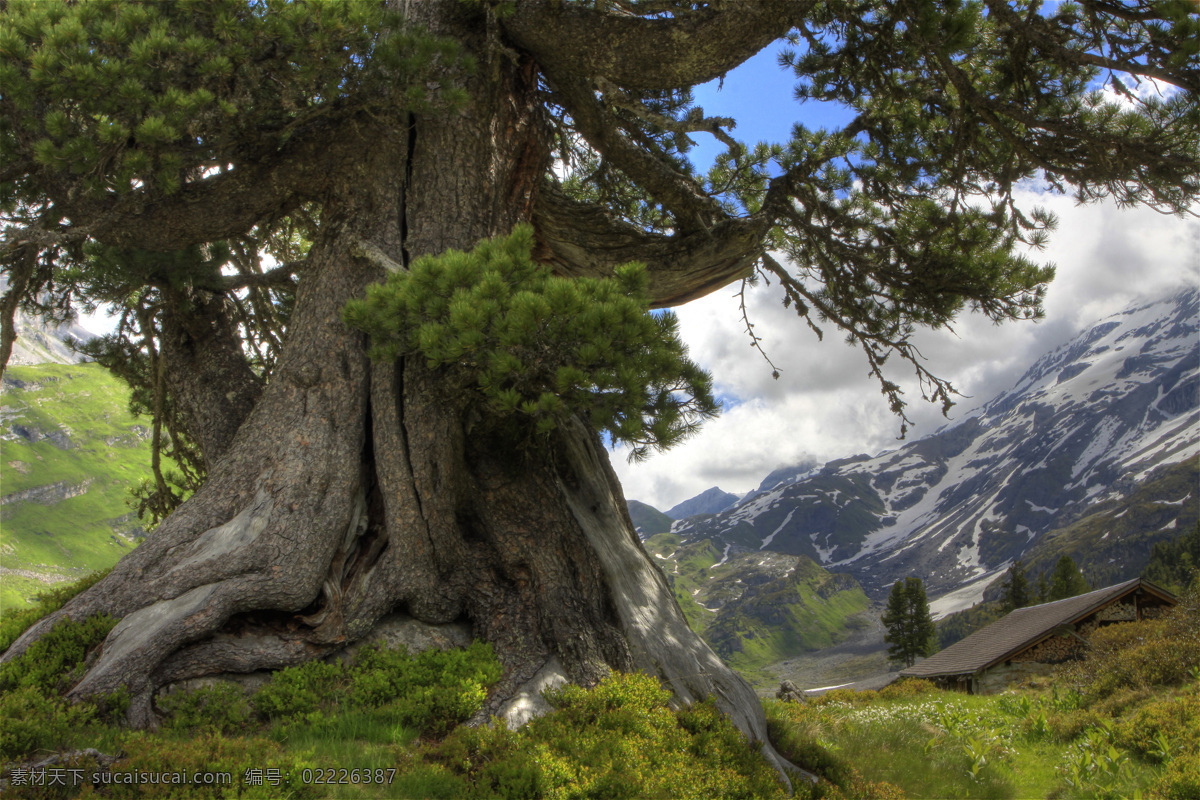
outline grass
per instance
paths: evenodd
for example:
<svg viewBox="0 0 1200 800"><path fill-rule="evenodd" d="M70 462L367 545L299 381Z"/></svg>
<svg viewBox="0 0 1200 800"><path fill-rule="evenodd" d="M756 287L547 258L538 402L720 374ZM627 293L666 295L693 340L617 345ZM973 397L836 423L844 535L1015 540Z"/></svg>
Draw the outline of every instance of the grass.
<svg viewBox="0 0 1200 800"><path fill-rule="evenodd" d="M5 376L26 386L6 385L3 396L4 430L12 436L0 443L0 468L3 472L3 495L59 484L76 489L86 486L84 493L54 502L20 501L0 508L0 565L7 570L0 592L0 617L31 606L33 597L54 578L77 578L91 571L107 569L128 552L142 532L126 503L129 489L150 476L149 462L148 421L128 413L128 388L97 364L47 364L32 366L11 366ZM36 442L13 433L16 426L39 433ZM50 438L61 434L66 440Z"/></svg>

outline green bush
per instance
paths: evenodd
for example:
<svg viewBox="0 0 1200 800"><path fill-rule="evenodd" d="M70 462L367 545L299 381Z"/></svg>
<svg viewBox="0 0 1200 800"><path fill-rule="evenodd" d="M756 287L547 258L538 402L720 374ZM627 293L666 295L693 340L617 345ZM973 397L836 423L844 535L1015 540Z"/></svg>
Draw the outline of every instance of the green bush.
<svg viewBox="0 0 1200 800"><path fill-rule="evenodd" d="M118 621L106 615L96 615L79 622L64 618L60 620L44 635L29 646L21 656L0 666L0 692L12 691L20 687L35 687L45 695L55 695L67 689L81 678L86 655L102 642Z"/></svg>
<svg viewBox="0 0 1200 800"><path fill-rule="evenodd" d="M1178 757L1169 763L1161 776L1151 790L1150 797L1166 800L1200 800L1200 752Z"/></svg>
<svg viewBox="0 0 1200 800"><path fill-rule="evenodd" d="M295 719L307 717L336 701L338 689L345 679L345 671L341 664L311 661L304 664L275 672L270 682L255 694L252 701L254 708L261 714L271 719Z"/></svg>
<svg viewBox="0 0 1200 800"><path fill-rule="evenodd" d="M1122 746L1135 752L1147 760L1161 762L1169 760L1177 751L1182 752L1188 744L1194 749L1200 748L1200 694L1193 691L1145 704L1122 720L1116 730L1117 740Z"/></svg>
<svg viewBox="0 0 1200 800"><path fill-rule="evenodd" d="M36 686L20 686L0 693L0 759L18 759L40 751L61 747L79 727L92 719L94 712L91 707L84 705L69 705L56 698L48 698Z"/></svg>
<svg viewBox="0 0 1200 800"><path fill-rule="evenodd" d="M30 627L38 620L60 609L71 599L97 583L111 572L111 569L93 573L67 585L47 589L35 597L36 603L34 607L5 614L0 620L0 652L4 652Z"/></svg>
<svg viewBox="0 0 1200 800"><path fill-rule="evenodd" d="M879 700L898 700L924 696L935 693L939 691L933 683L927 680L911 678L904 678L887 685L877 692Z"/></svg>
<svg viewBox="0 0 1200 800"><path fill-rule="evenodd" d="M468 648L444 650L433 648L411 657L403 649L395 650L374 646L363 647L349 673L348 699L355 707L380 708L387 707L395 710L401 723L432 735L441 735L479 710L486 699L488 688L500 679L502 669L489 644L474 642Z"/></svg>
<svg viewBox="0 0 1200 800"><path fill-rule="evenodd" d="M404 355L423 355L431 368L441 368L496 419L526 419L537 432L546 433L570 415L581 414L615 440L634 444L636 454L669 447L695 430L701 421L718 413L709 375L688 358L672 312L650 314L644 265L630 264L615 268L612 278L561 278L533 260L533 227L519 224L512 235L482 242L469 252L453 251L417 259L409 270L392 273L385 284L369 287L366 298L346 304L345 322L371 335L373 358L390 361Z"/></svg>
<svg viewBox="0 0 1200 800"><path fill-rule="evenodd" d="M1159 686L1182 686L1191 680L1191 671L1200 665L1200 585L1194 585L1180 600L1180 604L1159 620L1111 625L1098 629L1089 638L1090 647L1086 658L1059 671L1060 676L1092 700L1104 698L1126 688L1145 688Z"/></svg>
<svg viewBox="0 0 1200 800"><path fill-rule="evenodd" d="M479 710L486 699L488 688L500 679L502 669L489 644L475 642L466 648L445 650L433 648L411 657L404 649L388 649L379 645L363 647L352 666L316 661L279 671L253 698L253 706L261 715L289 726L320 724L343 700L356 709L384 709L394 716L396 723L432 735L441 735Z"/></svg>
<svg viewBox="0 0 1200 800"><path fill-rule="evenodd" d="M220 682L214 685L190 691L176 691L159 698L157 704L159 709L168 715L164 727L169 730L188 731L202 729L231 733L242 731L254 718L254 712L249 699L240 687L232 683Z"/></svg>
<svg viewBox="0 0 1200 800"><path fill-rule="evenodd" d="M166 798L184 800L195 798L243 798L247 800L322 797L320 787L301 781L302 770L318 768L301 755L284 751L278 743L262 738L229 738L210 730L185 738L173 738L142 732L130 733L124 748L127 755L112 766L112 773L166 775L185 780L158 783L122 784L112 783L102 786L100 794L113 798Z"/></svg>
<svg viewBox="0 0 1200 800"><path fill-rule="evenodd" d="M473 797L556 798L783 798L787 796L775 770L710 701L675 712L670 708L672 694L648 675L615 673L592 690L570 685L546 695L557 711L537 719L516 732L499 725L485 729L457 728L428 756L469 781Z"/></svg>

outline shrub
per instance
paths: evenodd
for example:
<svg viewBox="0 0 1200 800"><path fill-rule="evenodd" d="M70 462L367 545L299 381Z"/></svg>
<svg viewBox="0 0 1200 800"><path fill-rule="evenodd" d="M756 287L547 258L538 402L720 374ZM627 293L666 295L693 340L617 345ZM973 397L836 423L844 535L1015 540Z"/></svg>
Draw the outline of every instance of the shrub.
<svg viewBox="0 0 1200 800"><path fill-rule="evenodd" d="M786 796L778 775L758 751L709 700L676 712L671 709L672 694L647 675L615 673L592 690L570 685L546 695L557 710L514 732L498 725L488 729L458 728L430 753L430 758L469 780L473 797L522 797L657 798L717 797L728 798L782 798Z"/></svg>
<svg viewBox="0 0 1200 800"><path fill-rule="evenodd" d="M887 685L878 691L878 698L882 700L897 700L923 696L938 692L937 688L932 682L922 679L904 678Z"/></svg>
<svg viewBox="0 0 1200 800"><path fill-rule="evenodd" d="M391 650L376 646L363 647L349 674L348 698L357 707L394 709L401 723L433 735L442 735L456 724L467 719L482 707L489 687L499 680L503 670L489 644L474 641L468 648L446 650L430 649L411 657L403 650Z"/></svg>
<svg viewBox="0 0 1200 800"><path fill-rule="evenodd" d="M24 686L0 693L0 759L19 759L37 751L61 747L77 728L91 719L94 712L90 707L83 705L69 705L56 698L47 698L36 686Z"/></svg>
<svg viewBox="0 0 1200 800"><path fill-rule="evenodd" d="M12 691L20 687L35 687L45 695L54 695L71 686L81 678L84 661L91 649L100 644L118 621L106 615L96 615L79 622L64 618L60 620L42 637L31 644L21 656L0 666L0 692Z"/></svg>
<svg viewBox="0 0 1200 800"><path fill-rule="evenodd" d="M110 569L92 573L72 583L46 590L35 597L35 607L7 613L0 620L0 652L4 652L30 627L38 620L60 609L71 599L97 583L109 574Z"/></svg>
<svg viewBox="0 0 1200 800"><path fill-rule="evenodd" d="M254 708L261 714L272 719L293 719L304 718L335 702L338 687L344 679L344 669L341 664L313 661L275 672L270 682L255 694L252 701Z"/></svg>
<svg viewBox="0 0 1200 800"><path fill-rule="evenodd" d="M1191 587L1181 599L1179 604L1161 619L1107 626L1094 632L1089 640L1091 646L1085 659L1061 670L1059 675L1093 700L1106 697L1124 688L1144 688L1158 686L1181 686L1190 680L1192 671L1200 661L1200 584Z"/></svg>
<svg viewBox="0 0 1200 800"><path fill-rule="evenodd" d="M1158 781L1151 789L1150 796L1164 800L1200 800L1200 752L1178 757L1169 763Z"/></svg>
<svg viewBox="0 0 1200 800"><path fill-rule="evenodd" d="M1200 740L1200 695L1191 693L1175 696L1148 703L1135 711L1121 721L1116 730L1117 739L1121 745L1153 761L1165 761L1172 748Z"/></svg>
<svg viewBox="0 0 1200 800"><path fill-rule="evenodd" d="M190 691L176 691L160 697L157 703L159 709L167 713L168 717L165 727L170 730L185 730L208 729L226 733L241 731L254 717L253 708L244 691L237 685L226 682L219 682L214 685Z"/></svg>
<svg viewBox="0 0 1200 800"><path fill-rule="evenodd" d="M112 777L101 783L101 795L112 798L180 798L235 798L256 799L305 798L322 796L321 787L305 783L300 779L304 769L317 769L301 756L283 751L279 744L263 738L227 738L211 730L185 739L173 739L141 732L131 733L126 742L125 750L129 755L112 765ZM148 780L138 783L118 783L113 779L119 775L146 775ZM159 775L159 783L148 783L149 775Z"/></svg>

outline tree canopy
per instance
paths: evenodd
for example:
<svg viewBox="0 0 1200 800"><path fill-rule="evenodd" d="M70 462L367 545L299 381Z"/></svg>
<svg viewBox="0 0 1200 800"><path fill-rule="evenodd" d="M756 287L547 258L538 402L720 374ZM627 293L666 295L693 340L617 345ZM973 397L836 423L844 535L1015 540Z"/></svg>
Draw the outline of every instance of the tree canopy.
<svg viewBox="0 0 1200 800"><path fill-rule="evenodd" d="M716 2L545 2L464 4L488 20L488 58L530 58L539 72L539 99L558 145L556 169L549 162L532 210L541 261L563 276L601 276L635 258L648 264L651 303L674 305L734 281L765 277L815 330L832 324L862 348L893 409L902 414L905 400L880 369L890 355L913 361L929 398L949 405L952 387L926 369L909 339L915 325L945 326L966 306L998 319L1036 317L1051 269L1023 256L1022 243L1042 243L1053 219L1014 203L1013 187L1035 176L1086 201L1108 196L1183 213L1197 193L1196 16L1187 0L1065 3L1049 10L1037 2L803 2L760 0L730 8ZM9 278L0 361L6 361L14 333L8 321L17 303L47 312L116 301L128 310L119 336L129 342L160 334L158 316L129 312L130 305L152 310L173 266L115 283L105 261L87 257L85 242L164 253L228 240L232 256L219 279L191 284L235 298L241 337L271 350L285 322L280 317L321 198L360 146L350 131L373 119L462 105L461 76L483 66L450 37L429 34L386 4L370 2L141 2L109 0L64 4L17 1L7 4L0 30L0 195L6 222L0 261ZM691 101L690 87L718 77L775 38L791 43L780 64L796 74L796 99L842 103L855 114L840 130L813 129L779 97L780 113L798 117L791 141L771 143L738 142L733 120L710 116ZM728 149L704 175L686 159L697 136L715 135ZM284 264L264 271L265 253ZM253 366L269 373L270 356Z"/></svg>
<svg viewBox="0 0 1200 800"><path fill-rule="evenodd" d="M1054 601L1072 597L1089 592L1091 588L1075 561L1068 555L1063 555L1057 562L1050 575L1047 601Z"/></svg>

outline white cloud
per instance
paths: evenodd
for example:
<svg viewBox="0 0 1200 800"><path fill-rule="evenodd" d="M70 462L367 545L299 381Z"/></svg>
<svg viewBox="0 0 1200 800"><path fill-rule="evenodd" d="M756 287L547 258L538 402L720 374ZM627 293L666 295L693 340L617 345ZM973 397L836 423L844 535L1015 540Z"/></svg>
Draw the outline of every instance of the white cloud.
<svg viewBox="0 0 1200 800"><path fill-rule="evenodd" d="M782 371L779 381L772 380L769 366L749 345L733 287L678 309L682 334L694 358L713 373L717 392L740 400L690 441L639 464L627 464L622 450L612 455L627 496L665 509L714 485L735 493L753 489L773 468L813 457L824 461L896 447L899 427L860 353L846 345L836 330L828 329L821 343L791 311L783 308L777 287L760 286L748 292L748 310L769 355ZM1044 321L997 326L978 314L958 320L954 332L922 332L917 339L932 371L949 380L965 395L951 413L951 421L1013 385L1038 356L1073 337L1081 328L1130 304L1139 296L1157 297L1179 286L1200 284L1200 221L1158 214L1151 209L1122 209L1111 203L1084 207L1069 198L1029 191L1021 198L1026 208L1040 202L1059 217L1059 227L1037 260L1055 263L1059 271L1048 291ZM938 408L922 401L913 380L904 382L912 420L909 439L926 436L946 423ZM905 377L900 365L895 365L893 379Z"/></svg>

